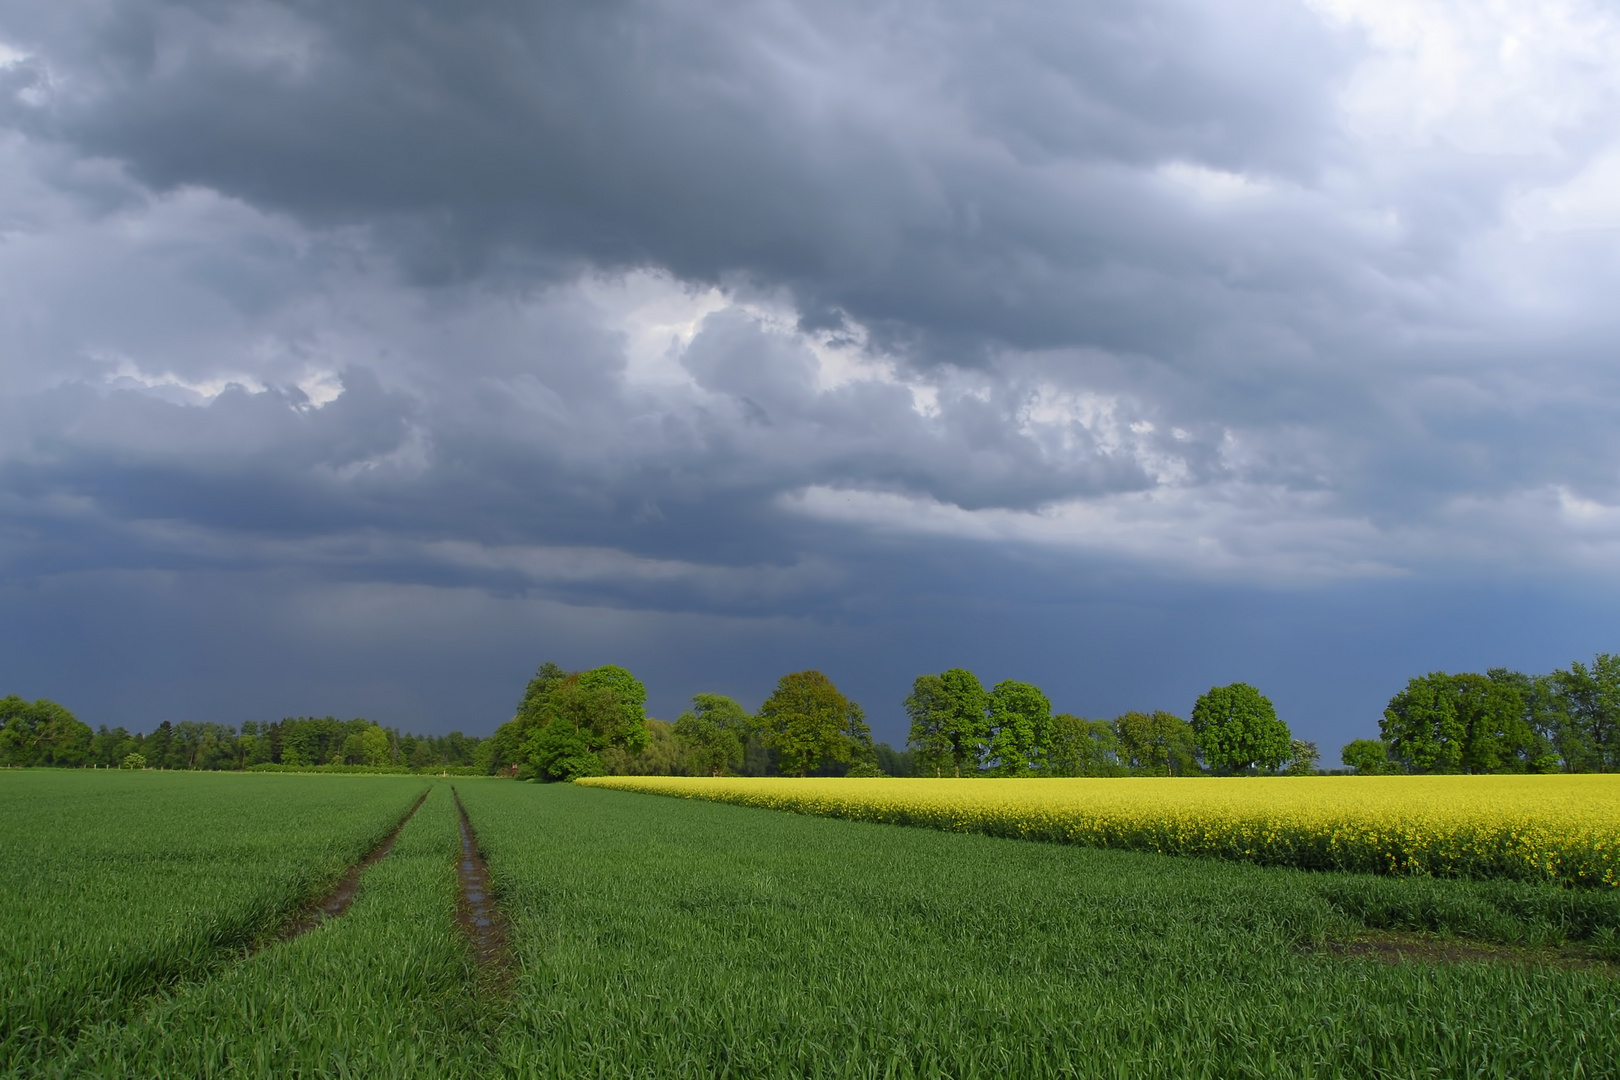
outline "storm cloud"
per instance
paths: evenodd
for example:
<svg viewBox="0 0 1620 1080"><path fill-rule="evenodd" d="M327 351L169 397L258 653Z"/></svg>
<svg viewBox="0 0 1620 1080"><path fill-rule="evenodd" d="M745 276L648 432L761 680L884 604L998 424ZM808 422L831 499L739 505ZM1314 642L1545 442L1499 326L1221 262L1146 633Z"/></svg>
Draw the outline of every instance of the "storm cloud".
<svg viewBox="0 0 1620 1080"><path fill-rule="evenodd" d="M62 699L92 723L343 711L423 728L492 729L537 661L627 662L647 675L659 713L711 688L757 703L782 671L821 665L866 703L882 737L904 738L897 704L915 673L961 664L1040 682L1068 712L1188 707L1208 684L1246 678L1271 691L1296 729L1329 747L1366 732L1404 677L1437 667L1542 669L1612 647L1620 530L1620 132L1620 18L1601 5L1302 2L748 4L655 0L600 3L0 2L0 563L6 690Z"/></svg>

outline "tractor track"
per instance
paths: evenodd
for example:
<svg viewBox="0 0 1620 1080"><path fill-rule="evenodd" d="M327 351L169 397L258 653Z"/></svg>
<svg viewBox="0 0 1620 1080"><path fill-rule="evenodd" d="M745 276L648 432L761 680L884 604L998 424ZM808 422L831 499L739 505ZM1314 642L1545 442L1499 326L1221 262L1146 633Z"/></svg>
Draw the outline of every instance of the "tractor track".
<svg viewBox="0 0 1620 1080"><path fill-rule="evenodd" d="M459 815L462 851L457 867L460 890L457 918L470 942L483 986L499 996L506 993L516 972L509 946L507 922L494 901L488 867L480 851L466 810L457 792L451 787Z"/></svg>

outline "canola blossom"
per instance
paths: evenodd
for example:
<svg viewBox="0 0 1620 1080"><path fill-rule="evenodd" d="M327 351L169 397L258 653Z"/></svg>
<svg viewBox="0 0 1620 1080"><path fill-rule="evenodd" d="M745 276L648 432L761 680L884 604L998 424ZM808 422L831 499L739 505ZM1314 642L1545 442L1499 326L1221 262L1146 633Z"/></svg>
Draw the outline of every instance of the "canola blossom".
<svg viewBox="0 0 1620 1080"><path fill-rule="evenodd" d="M1585 775L1213 778L999 779L596 777L578 784L856 820L1180 855L1196 855L1313 869L1547 881L1576 886L1620 888L1620 774Z"/></svg>

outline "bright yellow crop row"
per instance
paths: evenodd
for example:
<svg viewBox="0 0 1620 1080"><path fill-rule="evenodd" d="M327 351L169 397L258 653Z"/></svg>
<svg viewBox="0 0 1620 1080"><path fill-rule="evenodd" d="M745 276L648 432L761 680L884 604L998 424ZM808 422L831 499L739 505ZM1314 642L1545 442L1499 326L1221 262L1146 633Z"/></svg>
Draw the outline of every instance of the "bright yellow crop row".
<svg viewBox="0 0 1620 1080"><path fill-rule="evenodd" d="M1620 774L1525 776L1027 779L847 779L604 777L576 781L581 784L867 821L1166 853L1216 856L1274 865L1464 877L1499 877L1620 888Z"/></svg>

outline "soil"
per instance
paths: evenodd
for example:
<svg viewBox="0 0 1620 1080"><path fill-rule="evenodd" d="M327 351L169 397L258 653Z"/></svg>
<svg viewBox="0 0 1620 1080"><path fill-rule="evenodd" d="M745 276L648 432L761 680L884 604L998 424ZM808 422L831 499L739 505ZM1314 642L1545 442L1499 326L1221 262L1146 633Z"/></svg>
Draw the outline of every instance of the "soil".
<svg viewBox="0 0 1620 1080"><path fill-rule="evenodd" d="M1434 964L1479 963L1502 963L1526 966L1546 965L1602 971L1609 974L1620 974L1620 965L1577 947L1551 948L1535 948L1468 941L1395 931L1370 931L1349 940L1326 942L1325 950L1339 957L1369 959L1392 964L1416 962Z"/></svg>

